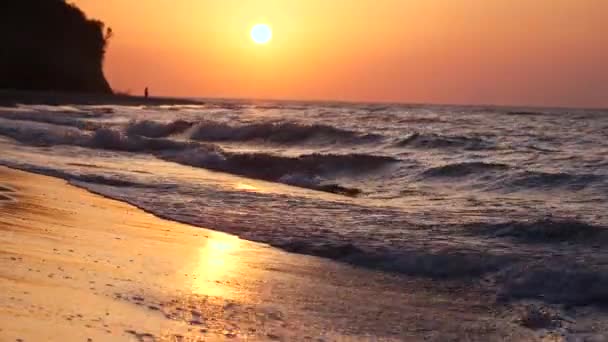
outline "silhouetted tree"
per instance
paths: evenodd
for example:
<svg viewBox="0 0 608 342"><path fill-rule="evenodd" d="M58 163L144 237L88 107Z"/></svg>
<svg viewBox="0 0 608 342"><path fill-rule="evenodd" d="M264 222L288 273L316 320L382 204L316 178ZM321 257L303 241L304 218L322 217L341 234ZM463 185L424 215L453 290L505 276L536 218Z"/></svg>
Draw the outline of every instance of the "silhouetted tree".
<svg viewBox="0 0 608 342"><path fill-rule="evenodd" d="M110 28L104 31L104 25L101 21L88 19L80 9L64 0L0 0L0 88L35 90L52 90L111 93L111 89L103 74L103 63L106 46L113 33Z"/></svg>

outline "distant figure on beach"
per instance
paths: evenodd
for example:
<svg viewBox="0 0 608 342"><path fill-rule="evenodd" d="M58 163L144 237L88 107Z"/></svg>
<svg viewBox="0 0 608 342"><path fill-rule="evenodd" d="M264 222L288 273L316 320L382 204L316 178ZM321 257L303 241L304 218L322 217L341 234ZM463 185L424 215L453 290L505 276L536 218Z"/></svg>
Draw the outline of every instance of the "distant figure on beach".
<svg viewBox="0 0 608 342"><path fill-rule="evenodd" d="M145 98L148 99L149 95L149 90L147 86L144 91Z"/></svg>

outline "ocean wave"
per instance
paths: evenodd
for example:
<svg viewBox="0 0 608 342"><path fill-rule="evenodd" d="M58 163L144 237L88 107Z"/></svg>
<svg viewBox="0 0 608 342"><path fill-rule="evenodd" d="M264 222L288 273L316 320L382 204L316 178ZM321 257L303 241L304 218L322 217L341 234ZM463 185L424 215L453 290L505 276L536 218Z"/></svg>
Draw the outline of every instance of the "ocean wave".
<svg viewBox="0 0 608 342"><path fill-rule="evenodd" d="M540 147L536 145L528 145L530 146L525 146L529 149L535 151L547 153L556 153L561 152L560 150L556 149L551 149Z"/></svg>
<svg viewBox="0 0 608 342"><path fill-rule="evenodd" d="M509 268L498 277L498 281L502 284L498 297L499 301L505 301L527 299L533 299L556 304L565 304L569 306L608 306L608 269L604 267L594 267L572 260L557 262L553 266L540 263Z"/></svg>
<svg viewBox="0 0 608 342"><path fill-rule="evenodd" d="M138 136L130 136L117 129L109 128L100 128L92 132L84 131L75 128L67 127L60 129L53 129L46 127L27 125L20 125L16 124L11 126L5 125L0 125L0 135L8 137L22 143L34 146L47 146L66 145L127 152L150 152L166 150L182 150L202 145L198 143L183 142L166 139L155 139Z"/></svg>
<svg viewBox="0 0 608 342"><path fill-rule="evenodd" d="M328 182L326 178L340 174L345 175L360 174L373 171L399 161L391 157L360 154L312 154L295 157L290 157L261 153L228 153L216 145L159 138L149 138L136 135L129 135L119 130L110 128L101 128L92 133L75 129L53 130L43 128L16 126L12 127L0 126L0 135L7 136L23 143L35 146L44 146L67 145L124 152L149 153L159 158L176 163L239 175L247 177L282 183L316 190L352 196L359 194L361 190L354 188L348 188L332 182Z"/></svg>
<svg viewBox="0 0 608 342"><path fill-rule="evenodd" d="M574 190L582 190L595 183L605 180L605 176L590 174L574 174L562 172L560 173L552 173L536 171L524 171L508 178L500 184L500 187L510 189L539 189L568 188Z"/></svg>
<svg viewBox="0 0 608 342"><path fill-rule="evenodd" d="M398 122L401 124L407 123L412 124L430 124L443 123L447 122L443 118L439 117L419 116L411 116L407 117L398 119ZM375 117L371 115L368 117L372 118ZM377 113L376 116L378 115Z"/></svg>
<svg viewBox="0 0 608 342"><path fill-rule="evenodd" d="M132 136L125 134L119 130L107 128L103 128L95 131L88 141L85 143L84 147L88 147L101 149L130 152L151 152L169 150L182 150L198 146L198 144L167 139L156 139L137 136Z"/></svg>
<svg viewBox="0 0 608 342"><path fill-rule="evenodd" d="M16 121L28 121L63 126L75 127L80 129L91 130L98 128L97 124L93 122L84 120L82 119L97 117L93 115L82 113L74 113L70 112L66 113L60 112L50 114L42 112L10 111L0 111L0 118Z"/></svg>
<svg viewBox="0 0 608 342"><path fill-rule="evenodd" d="M162 138L181 133L185 131L194 125L194 123L183 120L178 120L166 123L147 120L141 121L133 121L128 124L126 129L127 135L136 135L151 138Z"/></svg>
<svg viewBox="0 0 608 342"><path fill-rule="evenodd" d="M237 142L259 140L275 143L296 143L300 142L323 143L363 143L377 141L382 137L375 134L368 134L352 131L340 129L332 126L322 125L306 125L294 123L258 123L245 125L235 126L224 123L208 121L198 124L191 136L191 139L203 141L217 142L224 141L232 141Z"/></svg>
<svg viewBox="0 0 608 342"><path fill-rule="evenodd" d="M577 242L581 243L593 241L595 242L604 241L608 241L608 228L598 226L572 219L554 219L544 218L544 219L522 222L516 221L496 224L484 223L478 223L466 226L474 233L492 237L503 238L509 238L526 243L545 243L566 242L573 243Z"/></svg>
<svg viewBox="0 0 608 342"><path fill-rule="evenodd" d="M505 164L496 163L474 162L466 162L462 163L448 164L447 165L431 168L424 171L422 175L425 178L438 178L461 177L491 172L503 172L509 170L511 167Z"/></svg>
<svg viewBox="0 0 608 342"><path fill-rule="evenodd" d="M589 174L553 173L537 171L521 170L506 164L499 163L479 162L465 162L444 165L427 169L420 174L420 178L424 180L455 178L476 177L476 188L494 191L511 192L531 190L540 191L548 191L556 189L563 189L573 191L578 191L598 185L605 184L606 177L602 175Z"/></svg>
<svg viewBox="0 0 608 342"><path fill-rule="evenodd" d="M369 112L375 113L376 112L383 112L392 109L392 107L391 106L381 105L369 105L361 108L362 109L366 110Z"/></svg>
<svg viewBox="0 0 608 342"><path fill-rule="evenodd" d="M390 164L398 162L398 160L390 157L360 154L335 155L329 154L314 154L290 157L259 153L229 153L217 148L211 149L198 149L170 152L159 153L160 158L186 165L204 168L212 170L235 174L251 178L283 183L317 190L334 192L344 194L358 194L361 190L342 187L336 184L327 184L323 179L339 174L360 174L379 169Z"/></svg>
<svg viewBox="0 0 608 342"><path fill-rule="evenodd" d="M86 142L88 138L87 133L75 128L69 127L63 127L60 129L52 129L48 127L40 127L43 125L23 125L18 122L16 122L10 125L6 124L0 125L0 135L7 137L24 144L42 147L60 145L68 145L83 146Z"/></svg>
<svg viewBox="0 0 608 342"><path fill-rule="evenodd" d="M321 178L317 176L309 176L302 174L288 174L281 177L277 182L289 185L306 188L337 194L348 196L355 196L360 195L362 191L356 188L351 188L345 187L335 183L325 184Z"/></svg>
<svg viewBox="0 0 608 342"><path fill-rule="evenodd" d="M254 105L255 110L256 109L263 110L306 110L309 108L308 107L304 105L299 105L286 103L282 103L280 104L258 104Z"/></svg>
<svg viewBox="0 0 608 342"><path fill-rule="evenodd" d="M506 115L517 116L534 116L547 115L547 113L542 111L522 110L518 110L520 111L509 111L505 112Z"/></svg>
<svg viewBox="0 0 608 342"><path fill-rule="evenodd" d="M492 149L497 146L492 142L487 141L477 137L455 136L450 136L435 134L427 134L415 133L398 142L397 145L401 147L411 147L421 149L433 149L456 148L462 148L468 150L479 150Z"/></svg>
<svg viewBox="0 0 608 342"><path fill-rule="evenodd" d="M481 276L488 273L497 271L512 263L515 259L510 256L453 249L446 249L434 252L418 250L380 251L369 248L356 246L350 243L333 243L327 242L317 243L307 240L299 239L299 240L283 242L273 245L290 252L305 254L328 258L357 266L397 273L411 276L440 279L468 279Z"/></svg>
<svg viewBox="0 0 608 342"><path fill-rule="evenodd" d="M80 182L97 184L118 187L145 188L151 188L155 186L149 184L145 184L133 181L126 180L121 178L115 178L104 176L92 174L78 174L76 175L72 174L64 177L61 177L71 182Z"/></svg>

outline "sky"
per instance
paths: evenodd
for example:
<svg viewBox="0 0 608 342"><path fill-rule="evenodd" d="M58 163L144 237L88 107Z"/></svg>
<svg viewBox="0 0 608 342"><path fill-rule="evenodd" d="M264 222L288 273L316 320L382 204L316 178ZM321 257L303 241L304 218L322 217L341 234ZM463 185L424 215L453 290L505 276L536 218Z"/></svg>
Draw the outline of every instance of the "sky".
<svg viewBox="0 0 608 342"><path fill-rule="evenodd" d="M523 105L581 107L608 107L608 0L145 0L72 0L90 17L104 21L114 32L106 57L105 72L114 90L140 94L147 85L153 95L192 97L203 97L422 103ZM273 32L273 39L265 45L255 44L249 34L252 27L260 22L269 25Z"/></svg>

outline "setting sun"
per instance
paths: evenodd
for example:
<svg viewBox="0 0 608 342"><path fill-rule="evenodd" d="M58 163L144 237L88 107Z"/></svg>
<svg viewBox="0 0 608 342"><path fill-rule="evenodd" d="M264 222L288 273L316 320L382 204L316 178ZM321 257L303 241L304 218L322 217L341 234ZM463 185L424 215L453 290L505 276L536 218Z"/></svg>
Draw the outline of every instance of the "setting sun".
<svg viewBox="0 0 608 342"><path fill-rule="evenodd" d="M270 27L268 25L264 24L257 24L252 28L251 33L251 37L253 41L257 44L265 44L269 42L271 40L272 36L272 31Z"/></svg>

